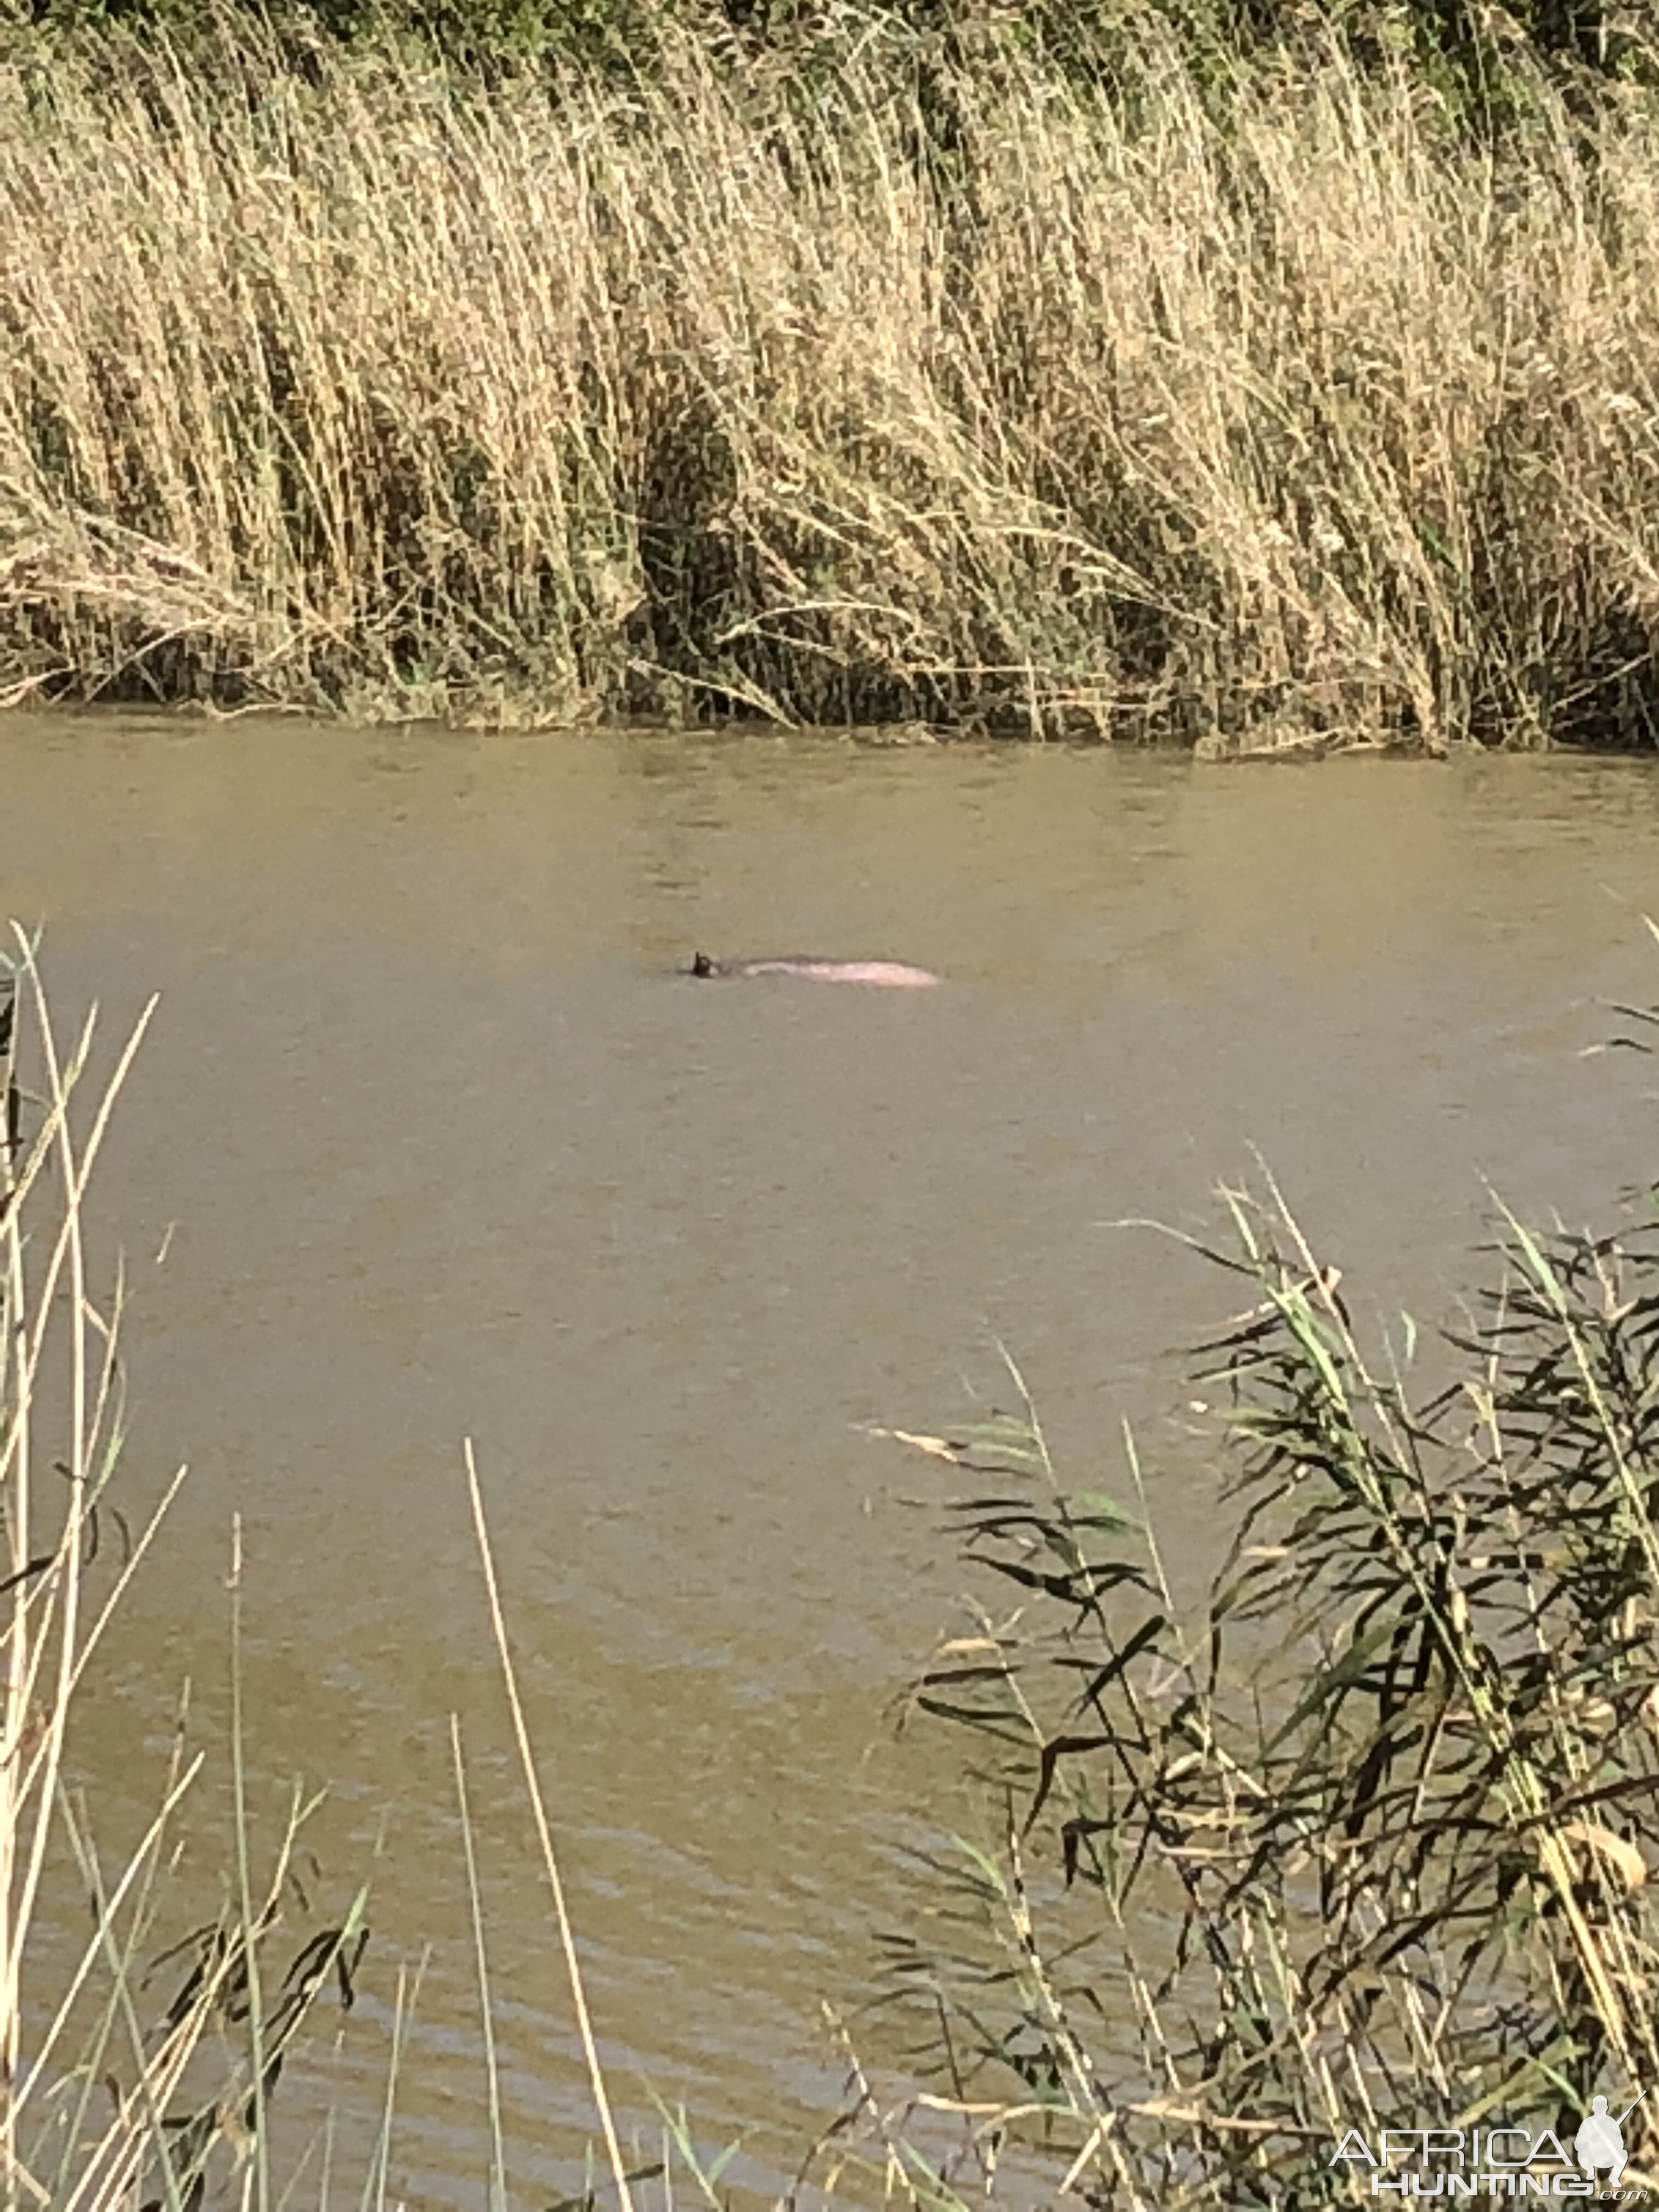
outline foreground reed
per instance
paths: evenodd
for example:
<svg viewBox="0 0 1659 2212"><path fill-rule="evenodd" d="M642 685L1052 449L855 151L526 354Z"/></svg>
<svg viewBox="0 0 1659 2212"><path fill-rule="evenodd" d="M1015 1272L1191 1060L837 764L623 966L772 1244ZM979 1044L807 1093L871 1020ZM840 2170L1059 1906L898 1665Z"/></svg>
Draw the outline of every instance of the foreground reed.
<svg viewBox="0 0 1659 2212"><path fill-rule="evenodd" d="M94 1290L88 1260L88 1186L149 1011L120 1050L100 1094L85 1104L96 1018L66 1043L55 1028L28 944L19 939L0 970L0 2202L91 2212L147 2204L181 2212L198 2205L216 2166L242 2166L270 2201L268 2103L319 1996L333 1988L349 2005L365 1936L360 1894L337 1924L299 1933L289 1877L307 1807L296 1792L269 1868L253 1864L239 1717L240 1545L233 1546L232 1855L221 1896L189 1899L189 1933L155 1955L178 1901L170 1877L181 1827L204 1764L179 1731L137 1842L112 1858L76 1769L76 1718L95 1688L95 1658L179 1490L181 1469L135 1529L117 1498L123 1437L118 1287L107 1300Z"/></svg>
<svg viewBox="0 0 1659 2212"><path fill-rule="evenodd" d="M952 2100L988 2141L1036 2130L1089 2202L1124 2207L1300 2206L1374 2200L1374 2181L1434 2195L1482 2165L1474 2130L1510 2129L1486 2158L1506 2194L1529 2162L1548 2194L1596 2094L1620 2115L1659 2078L1651 1980L1659 1934L1650 1872L1659 1863L1659 1480L1654 1421L1659 1238L1642 1222L1616 1237L1534 1234L1505 1216L1499 1285L1449 1344L1453 1380L1415 1388L1416 1338L1374 1352L1275 1188L1265 1204L1231 1196L1236 1247L1211 1252L1248 1290L1249 1306L1203 1358L1238 1445L1231 1553L1196 1622L1176 1607L1146 1510L1062 1491L1031 1407L964 1440L920 1440L978 1479L954 1510L969 1555L996 1571L1017 1602L945 1648L916 1688L920 1706L980 1734L1010 1817L1001 1847L969 1851L948 1875L969 1944L894 1947L889 1994L921 2015ZM1655 2185L1638 2115L1625 2186Z"/></svg>
<svg viewBox="0 0 1659 2212"><path fill-rule="evenodd" d="M656 67L633 83L498 70L490 86L434 64L321 47L297 70L244 25L185 64L159 41L9 30L0 61L0 697L147 698L490 721L708 712L1045 735L1174 736L1215 751L1370 741L1655 740L1659 625L1659 112L1635 86L1611 82L1574 99L1517 59L1505 129L1479 143L1405 64L1365 71L1335 36L1201 83L1158 16L1129 20L1113 81L1061 78L994 21L969 27L922 82L910 33L848 7L825 15L811 99L777 59L748 68L671 29Z"/></svg>

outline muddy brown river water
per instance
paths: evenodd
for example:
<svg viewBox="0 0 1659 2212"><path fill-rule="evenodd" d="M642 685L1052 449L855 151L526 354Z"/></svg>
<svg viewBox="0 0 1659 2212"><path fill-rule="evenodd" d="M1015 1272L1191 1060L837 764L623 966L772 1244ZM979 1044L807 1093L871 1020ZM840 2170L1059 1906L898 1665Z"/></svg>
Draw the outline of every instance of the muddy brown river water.
<svg viewBox="0 0 1659 2212"><path fill-rule="evenodd" d="M1121 1420L1138 1425L1169 1549L1195 1576L1215 1541L1214 1472L1182 1432L1180 1346L1229 1311L1227 1285L1121 1217L1213 1223L1212 1188L1263 1151L1365 1310L1449 1311L1492 1184L1520 1209L1597 1219L1656 1155L1644 1062L1579 1057L1610 1025L1602 999L1659 999L1659 957L1639 918L1659 908L1659 787L1648 764L1516 760L1217 769L1173 758L973 748L890 751L759 735L509 737L14 719L6 723L0 866L5 912L40 923L60 1012L97 998L115 1025L161 994L101 1178L101 1231L127 1255L134 1494L188 1459L186 1493L112 1645L80 1756L113 1828L149 1804L182 1675L210 1741L225 1712L225 1565L232 1512L246 1522L248 1714L256 1797L267 1830L295 1772L331 1789L313 1836L323 1897L374 1875L375 1944L339 2081L367 2110L398 1961L429 1954L410 2037L392 2192L433 2207L483 2203L483 2088L447 1716L465 1728L501 2028L514 2203L544 2204L574 2185L588 2115L555 1936L514 1771L470 1536L460 1444L476 1438L515 1643L605 2048L629 2126L653 2127L647 2082L716 2143L741 2132L757 2185L781 2171L838 2094L816 2007L867 1992L874 1933L915 1918L908 1848L974 1817L949 1743L893 1741L883 1707L953 1612L963 1577L935 1533L940 1477L863 1427L948 1424L1005 1393L997 1342L1015 1352L1079 1482L1119 1485ZM946 978L936 991L830 989L781 976L708 987L674 974L694 949L914 962ZM211 1790L191 1863L216 1881Z"/></svg>

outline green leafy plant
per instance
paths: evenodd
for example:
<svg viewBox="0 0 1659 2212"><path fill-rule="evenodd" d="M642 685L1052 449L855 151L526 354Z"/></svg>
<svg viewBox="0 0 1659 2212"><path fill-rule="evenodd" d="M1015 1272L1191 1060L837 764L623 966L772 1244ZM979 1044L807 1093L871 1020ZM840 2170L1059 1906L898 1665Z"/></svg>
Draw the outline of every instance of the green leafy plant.
<svg viewBox="0 0 1659 2212"><path fill-rule="evenodd" d="M1249 1307L1199 1356L1206 1388L1224 1397L1233 1456L1229 1554L1195 1620L1171 1596L1133 1450L1134 1519L1062 1488L1029 1399L1001 1431L937 1441L975 1484L951 1510L967 1556L1012 1590L1016 1609L952 1643L915 1685L915 1705L982 1739L985 1773L1009 1808L1002 1850L969 1852L954 1870L954 1893L978 1946L899 1949L889 1994L933 2023L930 2053L963 2106L1001 2094L1012 2119L1066 2147L1070 2185L1099 2204L1310 2206L1369 2195L1370 2172L1329 2162L1349 2127L1470 2127L1492 2113L1571 2135L1595 2089L1659 2078L1650 1983L1658 1936L1650 1883L1659 1838L1659 1232L1540 1235L1503 1214L1495 1287L1437 1351L1455 1377L1419 1391L1423 1346L1368 1348L1329 1270L1270 1182L1265 1200L1227 1193L1233 1245L1199 1249L1249 1291Z"/></svg>

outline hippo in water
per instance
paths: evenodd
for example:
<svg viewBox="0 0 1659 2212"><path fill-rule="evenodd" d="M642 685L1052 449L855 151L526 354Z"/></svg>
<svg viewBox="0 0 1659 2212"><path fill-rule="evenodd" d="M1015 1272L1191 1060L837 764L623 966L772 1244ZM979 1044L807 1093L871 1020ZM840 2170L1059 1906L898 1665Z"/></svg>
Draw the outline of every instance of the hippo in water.
<svg viewBox="0 0 1659 2212"><path fill-rule="evenodd" d="M937 985L943 979L919 967L886 961L834 961L815 957L776 957L740 961L715 960L698 951L686 972L696 977L728 978L780 975L821 981L861 984L890 988L921 988Z"/></svg>

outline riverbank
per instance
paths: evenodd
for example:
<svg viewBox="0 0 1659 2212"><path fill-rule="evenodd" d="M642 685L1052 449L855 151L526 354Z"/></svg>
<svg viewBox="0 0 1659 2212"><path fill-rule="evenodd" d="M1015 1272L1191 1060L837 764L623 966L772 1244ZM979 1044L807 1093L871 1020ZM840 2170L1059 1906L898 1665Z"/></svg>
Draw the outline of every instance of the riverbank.
<svg viewBox="0 0 1659 2212"><path fill-rule="evenodd" d="M992 21L919 83L904 35L877 15L841 25L839 59L802 101L787 68L728 70L708 42L670 30L649 75L495 62L485 73L374 45L314 45L301 69L271 36L223 33L182 61L155 31L9 30L0 65L0 697L116 698L485 723L744 714L788 723L922 722L937 731L1178 740L1215 752L1350 742L1653 743L1659 621L1659 220L1654 195L1659 106L1631 82L1563 85L1517 58L1503 131L1478 135L1420 73L1322 35L1214 77L1152 16L1112 86L1079 82Z"/></svg>

